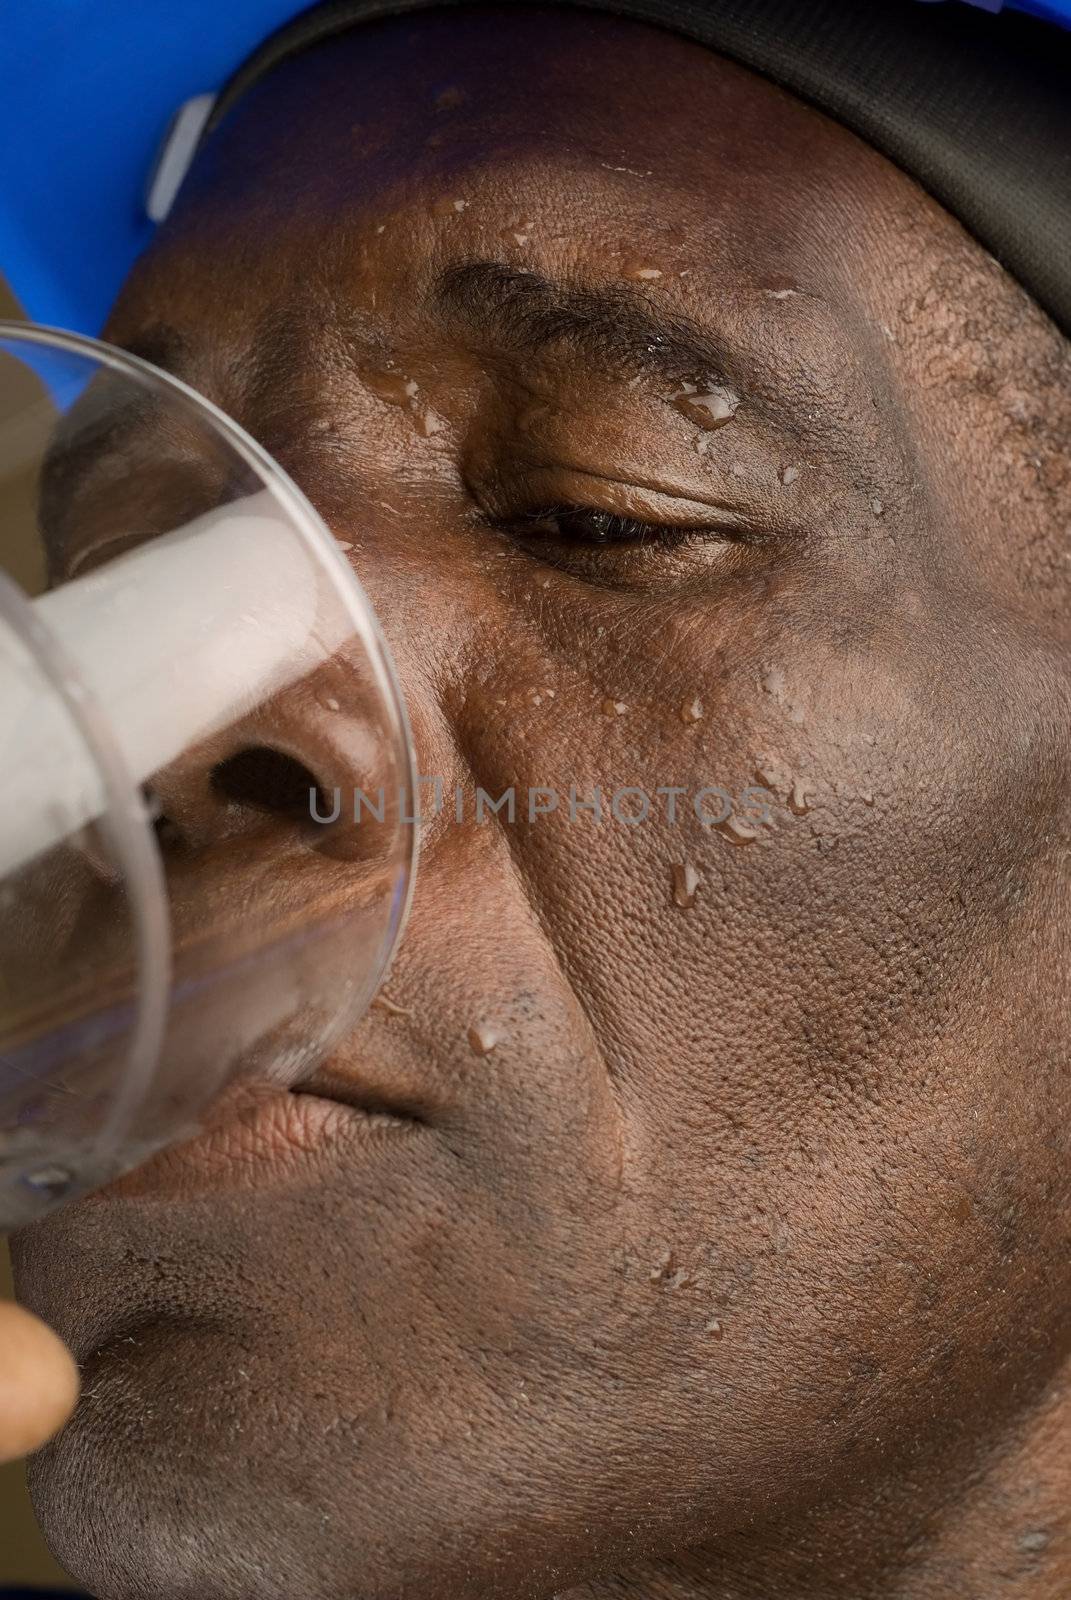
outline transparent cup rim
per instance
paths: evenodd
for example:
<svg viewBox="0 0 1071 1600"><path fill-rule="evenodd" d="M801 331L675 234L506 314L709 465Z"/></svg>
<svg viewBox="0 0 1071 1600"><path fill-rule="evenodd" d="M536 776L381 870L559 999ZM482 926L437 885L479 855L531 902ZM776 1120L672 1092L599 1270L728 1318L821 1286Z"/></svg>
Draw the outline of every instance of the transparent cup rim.
<svg viewBox="0 0 1071 1600"><path fill-rule="evenodd" d="M416 794L416 763L410 721L395 666L378 619L367 594L321 515L285 469L239 424L222 409L183 380L143 359L103 340L52 326L0 318L0 344L30 345L71 356L110 370L148 389L158 391L202 421L207 420L281 502L310 551L332 580L339 599L346 607L366 652L389 724L382 731L392 744L397 768L410 795ZM420 846L418 822L409 820L402 829L404 844L399 853L399 868L404 874L404 892L395 898L389 931L377 955L368 993L373 996L382 985L404 932L412 904Z"/></svg>

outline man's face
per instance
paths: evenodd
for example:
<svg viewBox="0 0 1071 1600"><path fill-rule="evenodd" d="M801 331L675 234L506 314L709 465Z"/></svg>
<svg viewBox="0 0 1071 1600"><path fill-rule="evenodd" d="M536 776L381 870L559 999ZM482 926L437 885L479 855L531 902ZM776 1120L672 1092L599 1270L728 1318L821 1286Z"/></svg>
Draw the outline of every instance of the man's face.
<svg viewBox="0 0 1071 1600"><path fill-rule="evenodd" d="M535 1597L689 1547L740 1552L754 1527L835 1498L845 1508L887 1472L941 1475L975 1430L1048 1374L1054 1321L1068 1288L1067 1122L1057 1065L1065 1048L1068 612L1044 493L1045 421L956 305L984 297L1047 337L980 250L907 179L845 132L759 79L671 35L584 14L486 12L370 26L279 68L211 139L173 219L124 292L107 334L161 359L245 424L292 472L346 543L394 650L414 722L420 770L469 797L428 829L413 915L386 993L332 1064L399 1117L388 1124L346 1111L321 1142L295 1144L284 1104L271 1140L236 1122L24 1237L20 1283L85 1363L79 1417L35 1468L37 1500L59 1555L105 1595ZM514 785L519 817L475 823L472 795ZM528 789L557 790L558 810L527 821ZM605 817L568 805L600 787Z"/></svg>

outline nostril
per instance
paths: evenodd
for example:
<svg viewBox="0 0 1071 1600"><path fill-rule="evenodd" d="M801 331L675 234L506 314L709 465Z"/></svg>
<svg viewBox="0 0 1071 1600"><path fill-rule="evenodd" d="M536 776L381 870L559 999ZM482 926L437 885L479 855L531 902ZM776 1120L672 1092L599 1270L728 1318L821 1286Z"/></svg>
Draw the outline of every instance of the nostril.
<svg viewBox="0 0 1071 1600"><path fill-rule="evenodd" d="M314 774L296 758L267 746L254 746L241 750L218 764L211 770L210 781L214 793L231 803L295 820L311 821L315 815L323 817L329 813L325 795Z"/></svg>
<svg viewBox="0 0 1071 1600"><path fill-rule="evenodd" d="M184 835L173 819L164 812L162 801L156 790L148 783L140 788L150 822L160 849L172 852L186 843Z"/></svg>

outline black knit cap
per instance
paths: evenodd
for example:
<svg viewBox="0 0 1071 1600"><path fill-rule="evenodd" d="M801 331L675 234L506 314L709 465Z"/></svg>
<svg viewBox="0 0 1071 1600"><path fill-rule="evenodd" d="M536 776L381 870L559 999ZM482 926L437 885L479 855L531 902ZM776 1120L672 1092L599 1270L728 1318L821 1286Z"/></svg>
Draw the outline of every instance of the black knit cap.
<svg viewBox="0 0 1071 1600"><path fill-rule="evenodd" d="M557 0L658 25L716 50L788 89L848 127L910 174L954 215L1021 282L1067 333L1071 333L1071 33L1015 11L997 15L963 4L922 4L917 0ZM271 35L227 82L204 133L209 136L242 94L285 58L364 22L463 3L467 0L330 0L314 6ZM497 0L498 4L523 5L534 0Z"/></svg>

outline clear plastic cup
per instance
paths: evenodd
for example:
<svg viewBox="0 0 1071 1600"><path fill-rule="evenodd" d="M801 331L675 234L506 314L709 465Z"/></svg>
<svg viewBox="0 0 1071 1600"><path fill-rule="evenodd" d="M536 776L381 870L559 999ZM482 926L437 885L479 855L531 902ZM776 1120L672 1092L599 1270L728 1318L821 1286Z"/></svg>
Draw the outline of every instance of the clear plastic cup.
<svg viewBox="0 0 1071 1600"><path fill-rule="evenodd" d="M371 1002L404 926L415 868L417 833L406 804L414 792L411 739L397 680L372 610L342 548L292 481L238 425L175 378L100 342L28 325L0 325L0 1231L25 1223L127 1170L163 1146L191 1135L219 1092L244 1073L290 1086L309 1073Z"/></svg>

